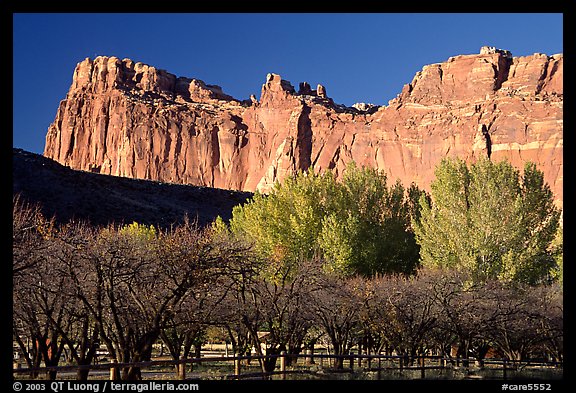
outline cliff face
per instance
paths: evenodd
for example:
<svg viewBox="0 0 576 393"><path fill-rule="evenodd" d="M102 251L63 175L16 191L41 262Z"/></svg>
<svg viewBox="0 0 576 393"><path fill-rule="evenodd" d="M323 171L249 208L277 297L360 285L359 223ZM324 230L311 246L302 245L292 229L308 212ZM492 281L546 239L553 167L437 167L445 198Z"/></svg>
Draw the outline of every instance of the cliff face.
<svg viewBox="0 0 576 393"><path fill-rule="evenodd" d="M252 96L250 100L240 101L225 94L221 88L193 79L178 77L161 70L125 59L98 57L93 60L87 59L77 65L70 90L47 133L45 155L73 168L114 175L249 191L268 191L274 182L297 170L313 167L315 171L334 170L339 176L350 161L385 170L392 182L399 178L405 185L413 181L427 189L434 176L434 167L444 156L459 157L471 161L485 155L494 160L507 159L520 169L526 161L534 161L543 172L561 207L563 194L563 55L514 57L509 52L483 47L480 54L455 56L442 63L425 66L396 98L383 107L360 104L349 107L336 104L327 96L325 87L320 85L314 90L304 81L297 90L278 75L268 74L259 100Z"/></svg>

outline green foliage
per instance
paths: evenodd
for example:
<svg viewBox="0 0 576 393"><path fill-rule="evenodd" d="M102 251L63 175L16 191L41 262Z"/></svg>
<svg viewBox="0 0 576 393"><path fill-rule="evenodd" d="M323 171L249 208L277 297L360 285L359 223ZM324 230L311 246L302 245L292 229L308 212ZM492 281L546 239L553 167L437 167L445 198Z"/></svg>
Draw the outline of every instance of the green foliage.
<svg viewBox="0 0 576 393"><path fill-rule="evenodd" d="M348 167L334 199L333 211L324 218L319 243L324 255L329 262L328 268L345 276L357 273L368 276L378 273L414 273L419 255L417 245L410 227L411 199L405 197L405 189L399 181L388 189L386 175L369 168L358 169L353 164ZM412 192L417 192L413 185Z"/></svg>
<svg viewBox="0 0 576 393"><path fill-rule="evenodd" d="M214 221L211 226L212 233L216 236L223 236L227 237L230 233L229 227L226 224L219 214Z"/></svg>
<svg viewBox="0 0 576 393"><path fill-rule="evenodd" d="M268 258L272 263L271 268L290 269L291 265L303 258L312 258L318 250L317 239L321 229L321 223L324 212L328 204L327 197L334 181L331 175L317 176L311 171L299 173L293 178L287 178L282 184L277 183L269 196L256 193L250 202L242 206L236 206L233 211L230 227L233 233L254 243L254 247L258 253Z"/></svg>
<svg viewBox="0 0 576 393"><path fill-rule="evenodd" d="M140 224L134 221L132 224L126 225L122 227L119 231L120 235L123 235L142 242L142 243L146 243L151 241L157 237L157 231L153 225L147 226L143 224Z"/></svg>
<svg viewBox="0 0 576 393"><path fill-rule="evenodd" d="M563 227L559 226L555 237L550 246L550 251L554 258L556 263L552 271L552 276L554 280L563 285Z"/></svg>
<svg viewBox="0 0 576 393"><path fill-rule="evenodd" d="M492 278L533 284L548 278L554 263L553 257L548 249L558 227L559 213L553 204L553 196L548 186L544 183L542 172L537 170L534 164L528 163L525 167L523 177L512 165L505 161L495 163L487 159L482 159L468 167L464 161L444 159L435 169L436 180L431 184L433 204L421 197L421 220L414 220L416 238L421 247L421 260L424 265L460 269L472 272L475 280L482 281Z"/></svg>
<svg viewBox="0 0 576 393"><path fill-rule="evenodd" d="M257 193L249 203L234 208L230 227L232 232L253 242L258 252L271 261L271 266L285 270L302 260L320 256L326 260L325 269L345 276L359 274L368 276L378 273L413 273L418 260L418 247L413 236L410 217L417 213L418 205L414 202L421 193L413 184L410 189L411 195L405 196L405 188L398 182L388 189L386 175L373 169L364 168L359 169L352 163L347 169L341 182L337 181L331 172L316 175L310 170L287 179L281 184L277 184L268 197Z"/></svg>

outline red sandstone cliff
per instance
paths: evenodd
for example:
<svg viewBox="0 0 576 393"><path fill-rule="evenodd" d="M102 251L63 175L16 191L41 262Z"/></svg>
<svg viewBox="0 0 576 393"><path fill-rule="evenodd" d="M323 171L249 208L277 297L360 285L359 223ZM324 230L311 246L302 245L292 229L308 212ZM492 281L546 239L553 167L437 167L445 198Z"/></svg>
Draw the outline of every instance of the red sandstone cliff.
<svg viewBox="0 0 576 393"><path fill-rule="evenodd" d="M563 195L563 55L514 57L509 52L483 47L480 54L455 56L442 63L425 66L390 104L382 108L359 104L352 108L335 104L326 94L326 89L320 85L314 90L306 83L301 83L298 91L278 75L269 74L263 87L260 100L239 101L223 93L222 89L194 79L177 77L162 70L126 59L99 57L85 60L77 65L70 91L60 104L54 123L49 127L44 155L73 168L114 175L242 190L269 190L272 184L294 171L312 166L316 171L333 170L340 174L350 161L385 170L393 182L399 177L406 185L413 181L426 188L434 177L434 167L442 157L456 156L469 160L488 155L493 160L507 159L520 168L525 161L534 161L543 172L561 207Z"/></svg>

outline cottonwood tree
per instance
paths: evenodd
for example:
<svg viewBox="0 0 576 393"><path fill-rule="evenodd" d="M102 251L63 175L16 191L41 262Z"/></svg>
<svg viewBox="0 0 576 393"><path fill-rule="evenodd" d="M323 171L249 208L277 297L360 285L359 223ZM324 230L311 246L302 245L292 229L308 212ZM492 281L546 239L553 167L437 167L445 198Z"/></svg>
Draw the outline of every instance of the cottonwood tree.
<svg viewBox="0 0 576 393"><path fill-rule="evenodd" d="M548 185L544 182L542 173L531 162L525 165L523 175L505 160L497 163L482 158L470 167L460 159L444 159L435 169L436 178L432 183L432 204L424 198L420 198L421 218L414 221L416 238L421 247L420 254L423 265L459 269L471 272L474 280L481 281L495 278L506 281L514 281L535 284L548 281L555 264L554 256L549 247L555 235L559 222L560 213L553 203L553 196Z"/></svg>
<svg viewBox="0 0 576 393"><path fill-rule="evenodd" d="M398 180L393 186L388 187L386 174L373 169L366 168L358 169L353 164L348 166L341 182L336 184L335 191L331 197L333 199L332 208L323 219L319 242L329 269L345 276L352 276L356 274L367 276L378 274L398 273L413 274L417 268L419 257L419 248L415 240L411 225L411 215L415 214L413 199L420 194L413 183L409 195Z"/></svg>
<svg viewBox="0 0 576 393"><path fill-rule="evenodd" d="M563 284L563 229L562 225L559 225L554 239L550 245L549 252L554 256L555 260L555 265L551 273L553 280L561 285Z"/></svg>
<svg viewBox="0 0 576 393"><path fill-rule="evenodd" d="M257 192L251 200L243 205L236 206L233 210L230 228L234 235L252 243L256 252L270 264L275 264L274 272L280 269L290 270L292 265L315 256L318 251L318 244L317 240L322 227L322 221L326 210L330 209L331 197L336 186L334 176L329 172L323 175L317 175L310 170L306 172L299 172L293 177L286 178L283 183L276 183L269 195L262 195Z"/></svg>
<svg viewBox="0 0 576 393"><path fill-rule="evenodd" d="M417 217L418 205L413 202L423 193L413 184L407 192L399 182L389 187L385 173L370 168L358 168L352 163L347 168L342 181L337 181L332 173L315 174L311 171L297 173L294 177L285 179L283 183L277 183L269 195L265 196L257 193L251 201L234 209L230 225L233 233L254 243L255 250L264 258L280 267L289 269L290 265L319 256L325 261L325 269L344 276L359 274L367 276L378 273L414 273L419 257L418 250L411 224L411 217Z"/></svg>

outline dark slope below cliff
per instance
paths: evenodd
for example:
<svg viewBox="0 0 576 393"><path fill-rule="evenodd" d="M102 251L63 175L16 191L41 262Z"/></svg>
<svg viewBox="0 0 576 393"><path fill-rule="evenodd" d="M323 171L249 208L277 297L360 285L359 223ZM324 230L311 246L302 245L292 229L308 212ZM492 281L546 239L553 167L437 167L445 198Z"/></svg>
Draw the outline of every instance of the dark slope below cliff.
<svg viewBox="0 0 576 393"><path fill-rule="evenodd" d="M197 219L201 227L209 224L219 215L226 220L230 218L233 207L246 201L253 193L241 192L205 187L162 183L154 181L133 179L73 170L45 157L19 149L13 149L13 194L19 193L27 201L40 204L44 215L50 217L54 216L59 223L71 220L86 220L95 225L105 225L110 222L123 223L130 223L134 221L145 224L151 224L166 228L171 225L181 223L186 215L193 220Z"/></svg>

